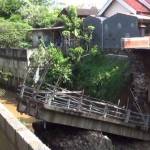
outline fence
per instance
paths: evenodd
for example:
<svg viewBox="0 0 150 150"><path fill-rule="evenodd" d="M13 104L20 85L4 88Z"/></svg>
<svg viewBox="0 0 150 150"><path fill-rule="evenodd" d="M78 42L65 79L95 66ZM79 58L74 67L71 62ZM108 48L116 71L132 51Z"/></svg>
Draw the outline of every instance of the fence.
<svg viewBox="0 0 150 150"><path fill-rule="evenodd" d="M70 91L63 89L50 85L48 85L47 90L41 90L37 91L33 88L25 86L20 87L18 90L20 96L22 101L31 101L34 103L40 103L48 105L50 107L55 108L66 109L70 111L82 112L87 114L103 116L105 118L117 119L118 120L123 122L127 124L132 124L141 127L145 127L147 130L150 126L150 116L145 114L143 114L122 108L118 107L118 106L111 103L108 103L104 101L94 101L96 100L86 96L84 96L82 92L78 91Z"/></svg>

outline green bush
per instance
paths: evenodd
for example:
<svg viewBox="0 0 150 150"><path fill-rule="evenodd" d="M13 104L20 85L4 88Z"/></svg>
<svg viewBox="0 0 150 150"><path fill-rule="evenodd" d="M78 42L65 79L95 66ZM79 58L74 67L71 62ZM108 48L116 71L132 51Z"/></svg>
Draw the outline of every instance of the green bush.
<svg viewBox="0 0 150 150"><path fill-rule="evenodd" d="M60 77L62 82L63 80L63 83L70 81L70 78L72 73L71 68L71 64L69 62L68 58L65 58L63 54L60 49L57 48L50 44L49 47L45 47L44 44L41 44L37 50L36 49L34 54L33 52L32 59L32 63L34 66L38 66L38 67L42 66L43 68L43 65L49 63L50 61L50 64L47 76L46 77L46 82L53 84L55 84Z"/></svg>
<svg viewBox="0 0 150 150"><path fill-rule="evenodd" d="M30 6L26 5L19 10L20 13L24 20L28 22L30 26L31 25L34 29L35 28L50 27L51 26L55 23L58 18L59 10L53 10L47 6L41 5L35 5L31 4Z"/></svg>
<svg viewBox="0 0 150 150"><path fill-rule="evenodd" d="M128 67L128 63L127 60L123 60L111 58L106 57L102 55L98 55L94 56L91 55L91 56L86 57L76 68L74 71L73 83L73 87L76 88L77 86L77 90L85 90L85 93L91 96L96 97L102 99L109 100L115 102L117 102L120 95L122 89L126 84L129 78L127 77L125 77L125 71L126 73Z"/></svg>
<svg viewBox="0 0 150 150"><path fill-rule="evenodd" d="M28 41L27 36L28 30L32 29L31 28L31 26L30 26L26 23L22 21L23 22L14 22L7 20L2 19L4 18L0 18L0 47L15 48L22 48L31 46L29 44L29 39Z"/></svg>
<svg viewBox="0 0 150 150"><path fill-rule="evenodd" d="M21 0L0 0L0 17L2 17L9 18L12 14L16 14L17 12L23 4L23 1Z"/></svg>

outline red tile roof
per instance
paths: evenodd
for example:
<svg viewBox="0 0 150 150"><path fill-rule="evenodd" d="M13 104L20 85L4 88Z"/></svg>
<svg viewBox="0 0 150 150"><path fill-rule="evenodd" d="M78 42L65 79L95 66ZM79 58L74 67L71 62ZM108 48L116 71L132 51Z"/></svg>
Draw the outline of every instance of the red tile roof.
<svg viewBox="0 0 150 150"><path fill-rule="evenodd" d="M146 2L150 4L150 0L145 0Z"/></svg>
<svg viewBox="0 0 150 150"><path fill-rule="evenodd" d="M137 0L124 0L125 2L139 13L146 14L150 14L150 10L145 6L142 4ZM146 1L150 3L150 0L146 0Z"/></svg>

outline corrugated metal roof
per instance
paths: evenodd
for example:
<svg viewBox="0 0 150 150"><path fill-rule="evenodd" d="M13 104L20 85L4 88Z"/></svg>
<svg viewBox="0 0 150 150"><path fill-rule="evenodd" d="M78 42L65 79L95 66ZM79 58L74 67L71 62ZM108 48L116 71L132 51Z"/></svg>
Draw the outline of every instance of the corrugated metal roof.
<svg viewBox="0 0 150 150"><path fill-rule="evenodd" d="M53 27L41 28L34 28L30 30L32 31L39 31L52 30L57 30L64 29L64 26L59 26L57 27Z"/></svg>

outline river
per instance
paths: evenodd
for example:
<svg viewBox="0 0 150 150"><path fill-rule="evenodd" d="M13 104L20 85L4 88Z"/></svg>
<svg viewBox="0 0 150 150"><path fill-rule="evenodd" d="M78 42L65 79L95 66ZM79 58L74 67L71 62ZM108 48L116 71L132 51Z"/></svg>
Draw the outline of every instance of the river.
<svg viewBox="0 0 150 150"><path fill-rule="evenodd" d="M19 113L16 109L17 108L17 104L16 93L14 93L10 91L8 91L4 89L0 88L0 101L9 111L13 113L14 116L21 122L32 131L33 131L32 127L32 123L36 121L37 120L32 117L24 114Z"/></svg>

